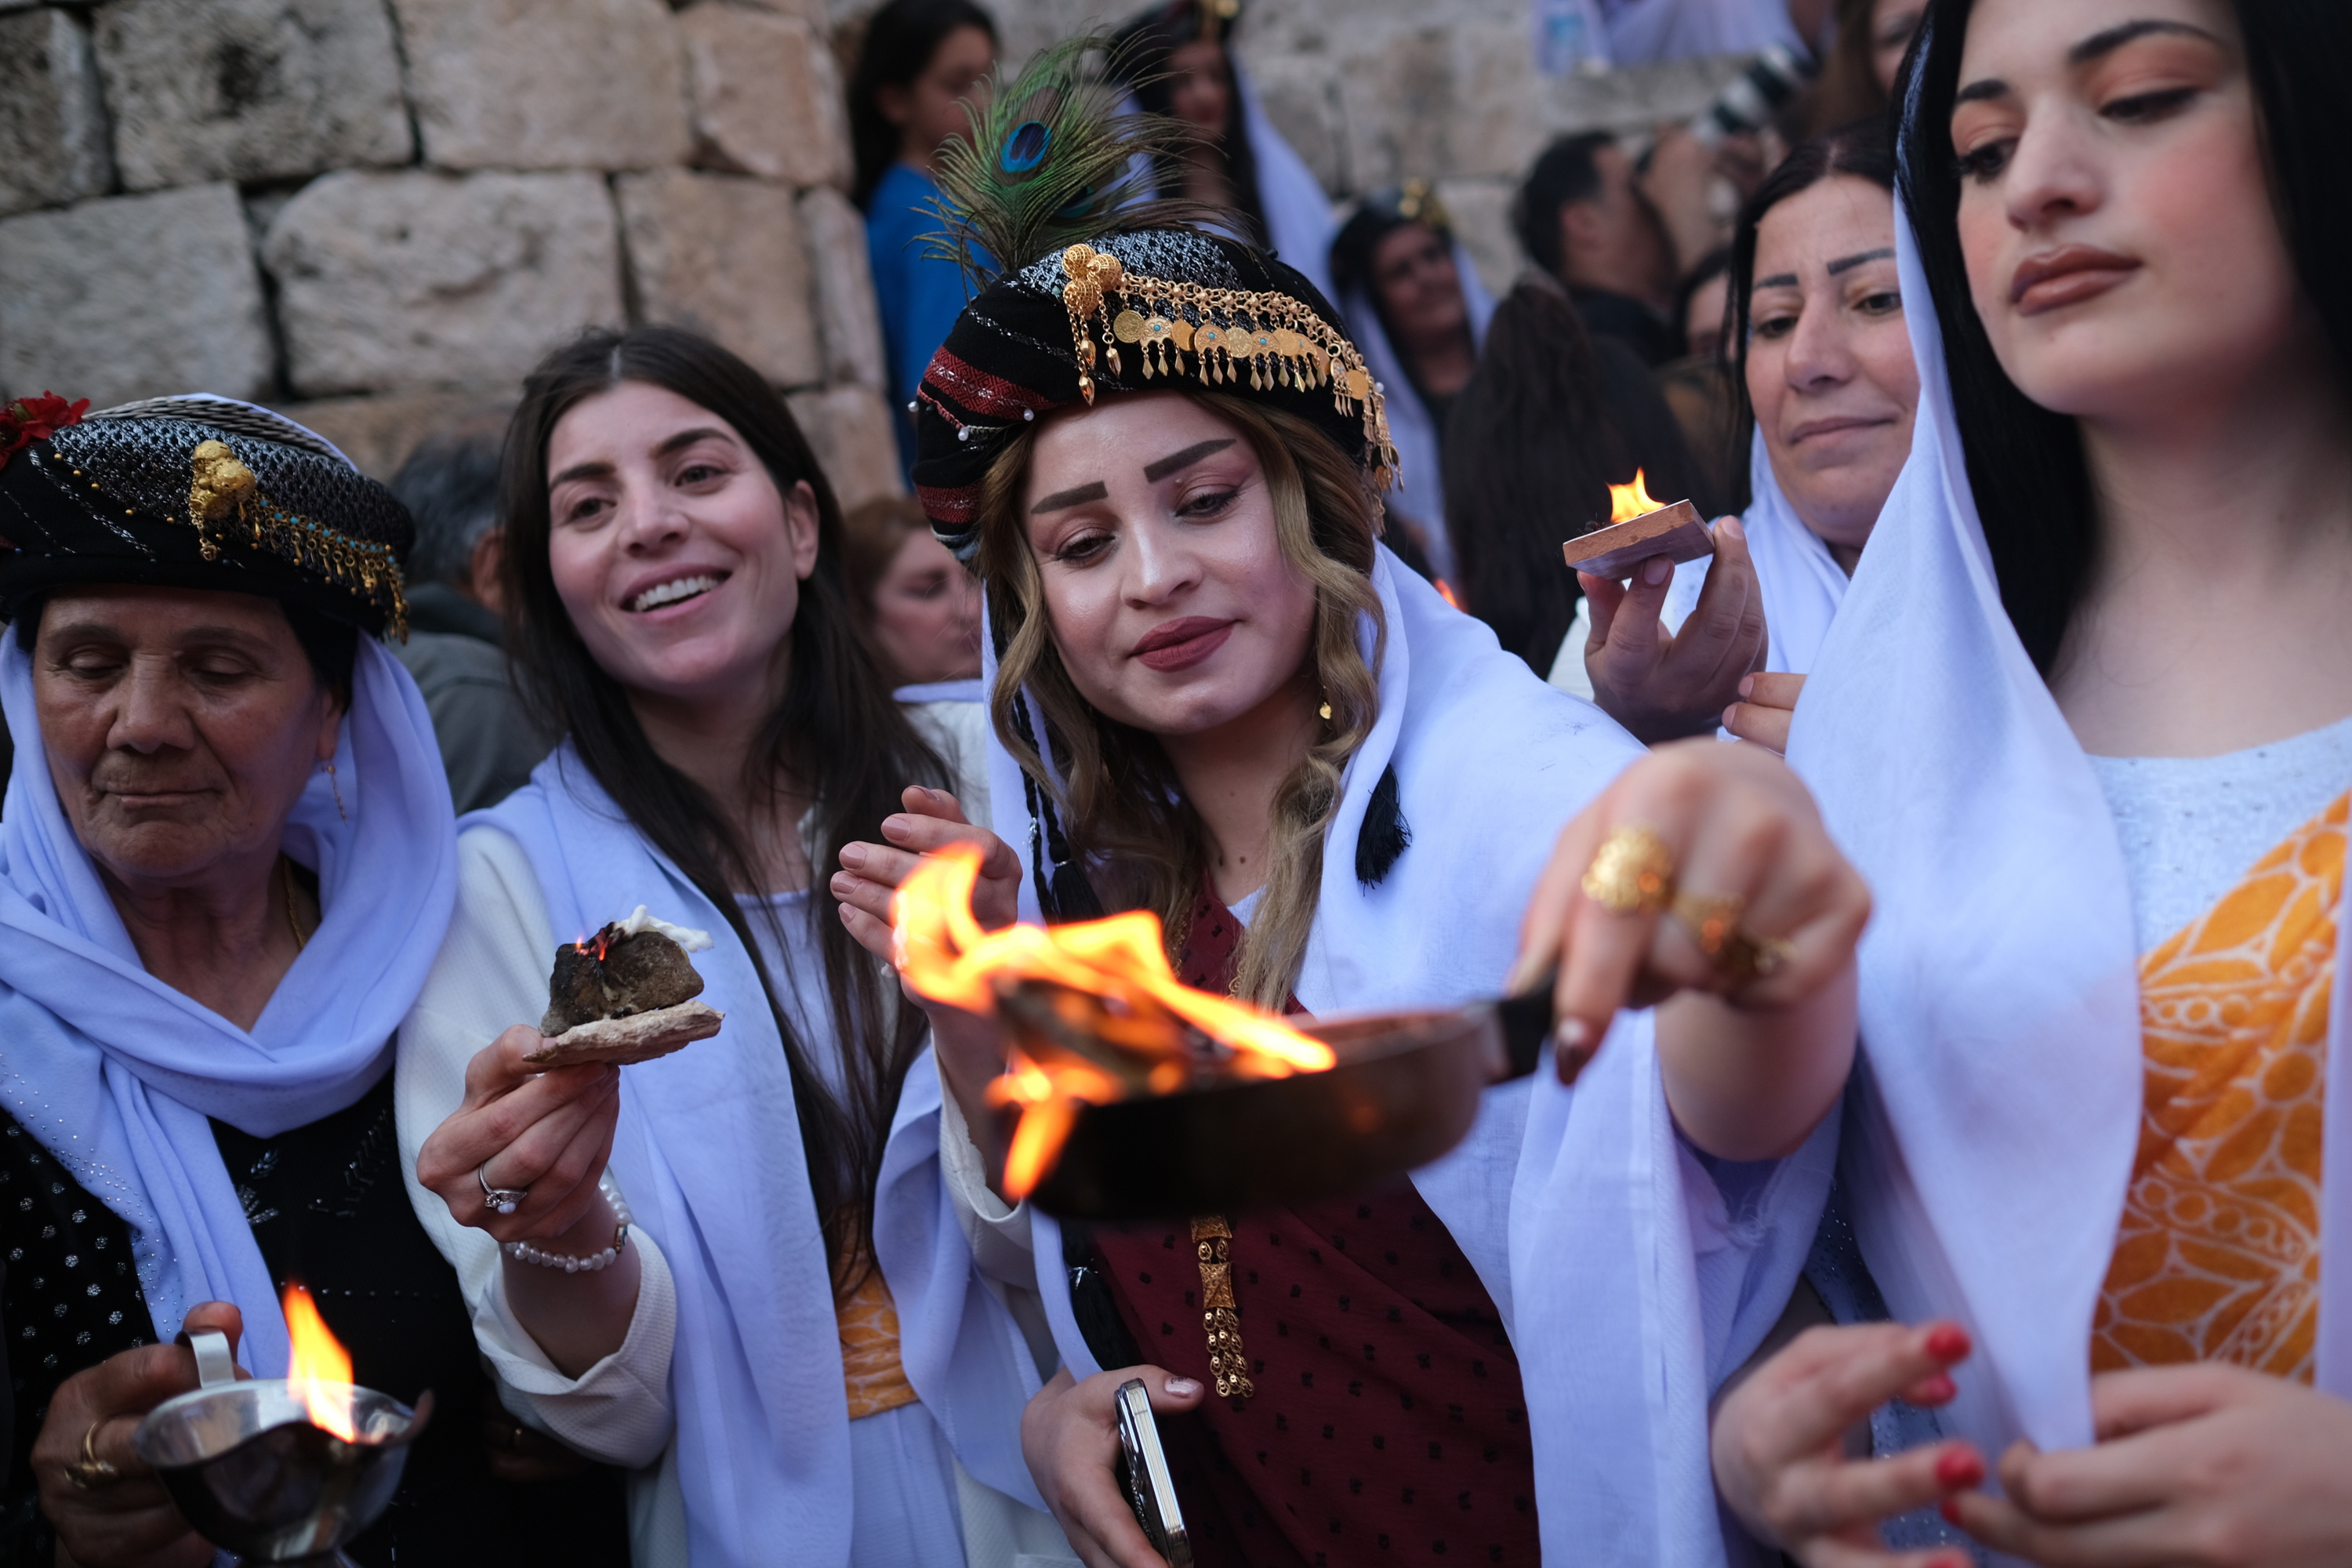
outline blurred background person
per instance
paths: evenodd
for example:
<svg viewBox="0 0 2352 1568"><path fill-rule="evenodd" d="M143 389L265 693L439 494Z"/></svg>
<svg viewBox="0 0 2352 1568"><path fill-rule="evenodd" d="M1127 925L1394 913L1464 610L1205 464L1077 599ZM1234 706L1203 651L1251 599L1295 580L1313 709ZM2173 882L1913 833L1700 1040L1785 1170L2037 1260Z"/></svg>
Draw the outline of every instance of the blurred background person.
<svg viewBox="0 0 2352 1568"><path fill-rule="evenodd" d="M1797 139L1821 134L1867 117L1888 113L1897 71L1925 11L1926 0L1837 0L1834 35L1818 79L1784 117L1784 128Z"/></svg>
<svg viewBox="0 0 2352 1568"><path fill-rule="evenodd" d="M1332 226L1331 204L1312 172L1273 126L1229 45L1242 13L1240 0L1171 0L1121 28L1115 40L1114 58L1141 109L1181 120L1202 139L1193 148L1162 161L1159 194L1231 208L1250 217L1258 232L1251 237L1309 278L1328 299L1333 293L1328 254Z"/></svg>
<svg viewBox="0 0 2352 1568"><path fill-rule="evenodd" d="M1425 182L1415 181L1368 195L1341 229L1331 247L1330 269L1338 304L1376 380L1385 386L1390 430L1402 465L1401 481L1387 498L1391 519L1412 530L1434 576L1451 580L1455 566L1445 527L1444 475L1448 415L1474 371L1496 308L1441 204Z"/></svg>
<svg viewBox="0 0 2352 1568"><path fill-rule="evenodd" d="M413 677L425 698L458 814L494 804L522 784L551 745L530 721L511 685L503 649L502 534L496 514L498 473L505 423L503 416L484 415L425 439L394 474L390 486L416 521L416 542L409 569L410 638L392 650Z"/></svg>
<svg viewBox="0 0 2352 1568"><path fill-rule="evenodd" d="M844 566L859 631L894 687L961 685L977 681L981 669L980 616L977 581L935 538L919 501L893 496L866 502L845 515Z"/></svg>
<svg viewBox="0 0 2352 1568"><path fill-rule="evenodd" d="M1563 284L1586 326L1595 335L1622 339L1649 365L1661 365L1679 356L1682 342L1669 318L1679 274L1674 247L1659 211L1638 180L1635 163L1613 133L1597 131L1559 139L1540 154L1518 190L1514 222L1521 247L1538 266Z"/></svg>
<svg viewBox="0 0 2352 1568"><path fill-rule="evenodd" d="M1624 344L1589 334L1566 298L1548 281L1532 278L1521 283L1496 307L1486 354L1452 409L1446 513L1462 605L1493 627L1503 647L1543 675L1565 657L1580 668L1582 637L1570 630L1579 616L1580 581L1561 558L1560 544L1609 519L1611 482L1628 482L1640 468L1653 495L1682 498L1693 481L1693 466L1675 419L1644 367ZM1593 691L1556 679L1553 683L1591 698ZM1643 740L1664 738L1628 724Z"/></svg>
<svg viewBox="0 0 2352 1568"><path fill-rule="evenodd" d="M1686 273L1678 288L1673 319L1682 336L1684 354L1657 370L1658 383L1682 430L1698 468L1704 494L1703 511L1738 510L1746 504L1748 494L1743 411L1729 366L1723 336L1727 319L1731 248L1727 243L1708 252Z"/></svg>
<svg viewBox="0 0 2352 1568"><path fill-rule="evenodd" d="M846 95L855 161L854 199L866 214L868 258L886 342L889 390L904 468L912 463L912 421L905 407L932 354L965 303L965 281L954 262L926 255L925 237L942 226L931 205L939 195L934 160L942 142L967 135L971 125L963 104L982 89L995 61L998 36L991 16L969 0L890 0L869 18Z"/></svg>
<svg viewBox="0 0 2352 1568"><path fill-rule="evenodd" d="M895 496L868 501L845 515L841 562L855 626L916 729L940 754L963 770L958 795L971 821L986 824L990 806L985 768L964 761L984 756L988 721L982 680L980 589L977 580L937 539L919 501Z"/></svg>

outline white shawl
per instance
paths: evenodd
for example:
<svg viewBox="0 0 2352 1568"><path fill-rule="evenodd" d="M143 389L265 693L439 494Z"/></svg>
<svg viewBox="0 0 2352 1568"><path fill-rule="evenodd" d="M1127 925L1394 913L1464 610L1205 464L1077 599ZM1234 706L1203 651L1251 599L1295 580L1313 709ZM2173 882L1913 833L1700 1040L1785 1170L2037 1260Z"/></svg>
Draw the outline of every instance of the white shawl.
<svg viewBox="0 0 2352 1568"><path fill-rule="evenodd" d="M1766 670L1805 674L1812 668L1831 623L1848 589L1849 580L1822 540L1798 517L1778 482L1762 433L1759 430L1751 437L1751 504L1740 517L1764 600L1769 643ZM1661 616L1671 629L1678 630L1696 604L1712 556L1678 565Z"/></svg>
<svg viewBox="0 0 2352 1568"><path fill-rule="evenodd" d="M1867 1261L1898 1318L1951 1315L1969 1325L1979 1349L1960 1369L1952 1421L1992 1454L2021 1434L2047 1447L2090 1441L2089 1343L2095 1307L2108 1269L2142 1116L2142 1049L2133 910L2118 837L2088 762L2005 615L1965 468L1935 311L1906 311L1922 386L1913 450L1811 671L1788 755L1814 790L1833 834L1873 886L1877 910L1862 945L1860 1139L1845 1151L1857 1232ZM2318 1385L2352 1395L2352 1269L2322 1274ZM2352 1128L2347 1006L2331 1016L2327 1122ZM2352 1237L2352 1159L2326 1166L2322 1231ZM1905 298L1930 298L1908 221L1895 226ZM2339 973L2337 996L2352 996L2352 973Z"/></svg>
<svg viewBox="0 0 2352 1568"><path fill-rule="evenodd" d="M1673 1131L1646 1013L1625 1015L1574 1090L1560 1086L1547 1062L1531 1078L1491 1089L1465 1142L1412 1179L1480 1273L1522 1357L1547 1555L1567 1561L1713 1565L1725 1560L1705 1442L1707 1393L1756 1347L1784 1305L1812 1238L1835 1146L1834 1117L1799 1156L1772 1170L1735 1215ZM1454 610L1383 549L1373 573L1389 628L1377 724L1346 772L1342 805L1327 839L1320 904L1296 993L1311 1011L1451 1005L1496 993L1515 953L1520 915L1559 830L1642 749L1591 704L1547 688L1479 622ZM1391 767L1412 842L1376 888L1357 882L1355 851L1372 789ZM1041 1287L1060 1352L1079 1377L1097 1370L1074 1322L1056 1227L1033 1214ZM1024 857L1023 919L1038 919L1031 828L1019 767L991 737L995 828Z"/></svg>
<svg viewBox="0 0 2352 1568"><path fill-rule="evenodd" d="M56 795L35 710L28 658L11 626L0 634L0 688L16 751L0 829L0 1096L18 1122L130 1227L138 1270L159 1341L175 1336L187 1309L208 1299L236 1302L246 1325L238 1359L261 1377L283 1375L288 1337L273 1283L207 1118L264 1138L303 1126L358 1101L391 1067L394 1033L421 988L450 919L457 882L453 807L428 715L411 677L375 638L360 637L351 710L341 727L333 774L319 770L297 803L284 830L283 852L318 873L322 918L249 1031L150 976Z"/></svg>

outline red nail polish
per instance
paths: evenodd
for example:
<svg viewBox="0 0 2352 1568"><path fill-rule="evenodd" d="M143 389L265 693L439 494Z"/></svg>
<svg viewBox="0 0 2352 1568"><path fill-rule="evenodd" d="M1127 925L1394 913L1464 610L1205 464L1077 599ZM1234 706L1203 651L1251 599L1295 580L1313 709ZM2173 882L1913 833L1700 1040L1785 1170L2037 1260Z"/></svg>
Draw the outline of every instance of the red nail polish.
<svg viewBox="0 0 2352 1568"><path fill-rule="evenodd" d="M1941 1361L1953 1362L1965 1358L1970 1352L1971 1342L1967 1331L1955 1324L1945 1323L1938 1325L1930 1331L1926 1342L1927 1352Z"/></svg>
<svg viewBox="0 0 2352 1568"><path fill-rule="evenodd" d="M1940 1373L1922 1381L1917 1390L1918 1397L1913 1403L1925 1405L1939 1405L1952 1398L1957 1394L1957 1386L1949 1376Z"/></svg>
<svg viewBox="0 0 2352 1568"><path fill-rule="evenodd" d="M1948 1498L1939 1503L1938 1508L1940 1514L1947 1521L1958 1526L1964 1524L1956 1500Z"/></svg>
<svg viewBox="0 0 2352 1568"><path fill-rule="evenodd" d="M1970 1488L1980 1484L1985 1478L1981 1459L1973 1452L1963 1449L1953 1449L1940 1456L1936 1466L1936 1476L1939 1484L1948 1489Z"/></svg>

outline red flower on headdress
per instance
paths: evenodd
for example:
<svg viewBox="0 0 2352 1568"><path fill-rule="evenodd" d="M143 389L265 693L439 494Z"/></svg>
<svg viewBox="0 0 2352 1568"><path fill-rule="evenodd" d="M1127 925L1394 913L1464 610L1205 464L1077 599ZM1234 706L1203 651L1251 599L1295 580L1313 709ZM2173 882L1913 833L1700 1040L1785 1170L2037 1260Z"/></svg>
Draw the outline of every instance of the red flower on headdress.
<svg viewBox="0 0 2352 1568"><path fill-rule="evenodd" d="M47 438L61 429L79 423L89 404L88 397L70 403L56 394L45 392L41 396L18 399L0 408L0 467L4 467L14 454L33 441Z"/></svg>

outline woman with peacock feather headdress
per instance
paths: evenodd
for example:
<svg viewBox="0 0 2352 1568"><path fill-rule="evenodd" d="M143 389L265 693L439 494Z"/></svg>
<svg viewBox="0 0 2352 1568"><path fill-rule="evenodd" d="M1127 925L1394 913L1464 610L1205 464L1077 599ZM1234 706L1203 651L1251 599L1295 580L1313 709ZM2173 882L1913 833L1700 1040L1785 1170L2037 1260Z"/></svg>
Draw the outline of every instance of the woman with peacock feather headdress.
<svg viewBox="0 0 2352 1568"><path fill-rule="evenodd" d="M1558 972L1558 1070L1493 1089L1465 1144L1412 1177L1328 1204L1129 1226L1061 1227L989 1186L1003 1161L985 1093L1004 1063L989 1021L932 1006L944 1206L997 1281L1035 1293L1062 1364L1019 1416L1028 1478L1087 1563L1156 1563L1114 1480L1113 1390L1139 1376L1160 1416L1198 1562L1362 1562L1396 1543L1490 1561L1716 1562L1723 1553L1705 1451L1706 1395L1777 1319L1814 1232L1853 1038L1852 952L1867 900L1777 758L1708 743L1648 753L1591 705L1549 689L1382 547L1380 495L1396 475L1380 388L1326 297L1296 270L1234 239L1219 214L1139 200L1175 127L1116 112L1080 37L998 84L969 144L942 161L948 249L984 249L1008 268L973 297L920 383L916 488L938 534L983 581L993 824L970 825L953 799L910 790L881 844L851 846L833 886L855 934L887 952L891 891L925 853L962 841L984 853L975 910L985 924L1151 909L1182 979L1283 1010L1453 1005ZM957 1321L908 1326L906 1365L977 1475L994 1485L1009 1420L945 1393L984 1371ZM877 1254L894 1286L949 1226L915 1184L887 1192Z"/></svg>

